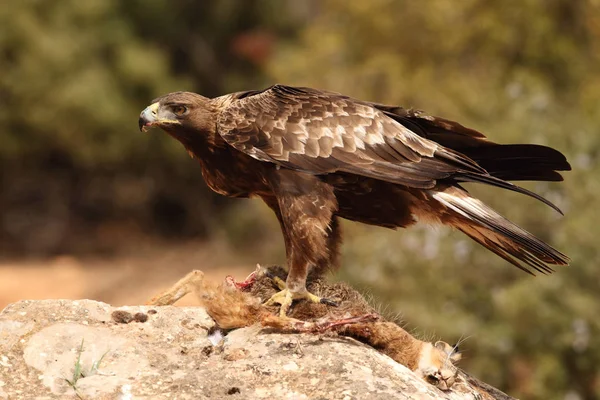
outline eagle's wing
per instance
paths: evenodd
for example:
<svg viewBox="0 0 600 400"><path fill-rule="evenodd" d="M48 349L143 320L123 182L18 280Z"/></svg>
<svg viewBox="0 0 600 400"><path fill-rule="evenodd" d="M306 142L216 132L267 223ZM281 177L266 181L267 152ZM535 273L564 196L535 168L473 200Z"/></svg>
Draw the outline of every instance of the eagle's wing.
<svg viewBox="0 0 600 400"><path fill-rule="evenodd" d="M557 150L546 146L535 144L499 144L489 140L480 132L466 127L454 121L428 115L421 111L374 103L368 103L389 117L395 120L420 136L433 141L440 145L458 152L471 159L493 176L504 180L563 181L562 175L557 171L567 171L571 168L565 156Z"/></svg>
<svg viewBox="0 0 600 400"><path fill-rule="evenodd" d="M488 176L485 170L468 157L420 136L371 105L334 93L305 88L297 88L277 85L260 92L246 92L238 94L218 115L218 131L225 141L238 150L260 160L272 162L283 167L319 174L341 171L418 188L432 188L438 179L442 179L455 175L467 175Z"/></svg>

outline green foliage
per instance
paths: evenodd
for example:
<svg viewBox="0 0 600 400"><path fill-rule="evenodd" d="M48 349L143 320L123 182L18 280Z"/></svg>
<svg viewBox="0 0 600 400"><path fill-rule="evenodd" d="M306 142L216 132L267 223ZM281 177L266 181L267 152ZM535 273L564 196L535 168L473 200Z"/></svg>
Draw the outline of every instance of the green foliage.
<svg viewBox="0 0 600 400"><path fill-rule="evenodd" d="M131 156L148 146L146 138L133 134L136 122L132 115L136 115L144 104L143 99L176 88L175 80L170 77L168 61L156 47L134 36L132 30L117 12L114 1L92 0L84 2L73 1L57 2L18 1L5 4L0 11L0 25L3 33L0 37L0 45L5 55L0 63L0 91L4 105L0 118L0 124L5 127L0 134L3 145L0 149L0 157L36 157L54 150L71 157L78 166L94 166L115 162Z"/></svg>

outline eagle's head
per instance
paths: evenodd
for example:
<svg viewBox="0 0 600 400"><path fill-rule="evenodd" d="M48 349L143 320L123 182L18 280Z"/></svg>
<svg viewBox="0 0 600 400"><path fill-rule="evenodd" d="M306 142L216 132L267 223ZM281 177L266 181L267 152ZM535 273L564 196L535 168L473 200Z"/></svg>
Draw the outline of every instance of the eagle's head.
<svg viewBox="0 0 600 400"><path fill-rule="evenodd" d="M153 100L152 104L145 108L141 113L139 117L139 127L141 131L145 131L150 127L159 127L175 137L179 137L186 132L204 132L214 130L215 122L214 120L215 116L209 99L200 95L190 92L173 92Z"/></svg>

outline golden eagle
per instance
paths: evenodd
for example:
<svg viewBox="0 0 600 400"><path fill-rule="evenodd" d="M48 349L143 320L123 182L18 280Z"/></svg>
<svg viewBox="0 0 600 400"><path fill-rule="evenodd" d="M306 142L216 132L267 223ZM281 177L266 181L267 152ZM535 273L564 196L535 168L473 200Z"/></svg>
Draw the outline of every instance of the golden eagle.
<svg viewBox="0 0 600 400"><path fill-rule="evenodd" d="M211 189L223 195L235 197L260 197L275 212L284 235L289 273L282 291L268 301L281 304L281 313L285 314L293 299L303 298L317 302L329 302L306 291L307 273L338 267L341 236L338 217L389 228L407 227L419 221L452 226L525 272L552 273L551 265L568 265L568 257L503 217L462 188L461 182L478 182L526 194L544 202L560 212L551 202L525 189L508 182L522 180L559 181L563 178L557 171L571 170L563 153L545 146L528 144L498 144L490 141L482 134L452 121L427 115L417 111L358 100L336 93L307 88L276 85L264 90L239 92L211 99L189 92L174 92L157 99L140 114L139 128L158 126L182 143L191 155L199 161L206 182Z"/></svg>

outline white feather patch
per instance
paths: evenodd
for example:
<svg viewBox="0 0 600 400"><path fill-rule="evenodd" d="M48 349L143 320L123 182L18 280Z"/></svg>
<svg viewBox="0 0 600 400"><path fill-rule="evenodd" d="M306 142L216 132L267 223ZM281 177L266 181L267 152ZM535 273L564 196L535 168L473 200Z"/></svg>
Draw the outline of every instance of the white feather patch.
<svg viewBox="0 0 600 400"><path fill-rule="evenodd" d="M357 135L357 137L363 139L367 134L364 126L355 126L353 129L355 135Z"/></svg>
<svg viewBox="0 0 600 400"><path fill-rule="evenodd" d="M456 206L460 205L461 208L469 210L473 214L482 216L493 217L493 216L484 205L481 201L472 197L460 197L444 192L438 192L432 195L435 199L447 207L467 218L471 219L468 214Z"/></svg>

